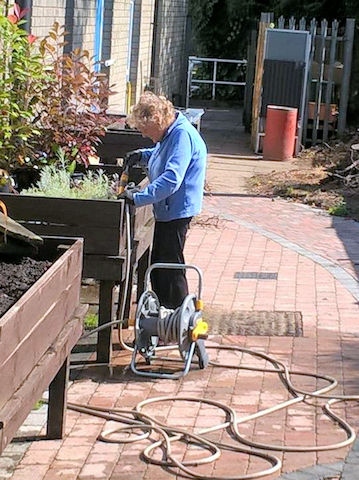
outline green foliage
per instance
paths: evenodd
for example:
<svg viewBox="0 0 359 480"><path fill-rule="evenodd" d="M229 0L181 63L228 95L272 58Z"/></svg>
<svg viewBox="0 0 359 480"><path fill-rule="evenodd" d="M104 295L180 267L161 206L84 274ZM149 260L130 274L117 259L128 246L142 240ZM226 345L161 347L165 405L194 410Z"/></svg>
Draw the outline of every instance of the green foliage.
<svg viewBox="0 0 359 480"><path fill-rule="evenodd" d="M255 27L261 11L260 3L252 0L190 0L190 11L192 19L192 28L198 50L196 55L220 58L245 58L247 52L248 36L252 28ZM264 11L268 11L267 6Z"/></svg>
<svg viewBox="0 0 359 480"><path fill-rule="evenodd" d="M314 18L321 19L326 19L329 21L336 19L338 20L343 19L347 16L349 16L349 12L348 8L351 1L334 2L333 0L326 0L322 1L318 0L312 0L304 2L300 0L278 0L273 3L271 11L273 11L276 16L282 15L289 18L289 17L293 16L297 18L304 17L308 19Z"/></svg>
<svg viewBox="0 0 359 480"><path fill-rule="evenodd" d="M345 201L342 202L334 206L329 208L328 211L330 215L337 216L345 217L348 216L348 209Z"/></svg>
<svg viewBox="0 0 359 480"><path fill-rule="evenodd" d="M84 320L84 326L86 330L92 330L98 327L98 314L92 313L87 313Z"/></svg>
<svg viewBox="0 0 359 480"><path fill-rule="evenodd" d="M58 162L59 151L63 155L68 167L76 162L88 166L92 157L97 157L96 146L105 133L108 122L106 112L109 96L113 93L106 76L98 72L88 51L77 48L69 53L64 53L65 39L67 32L56 21L49 33L38 45L34 36L29 34L22 28L24 13L16 3L8 16L7 0L0 0L0 168L6 169L10 173L22 164L41 166Z"/></svg>
<svg viewBox="0 0 359 480"><path fill-rule="evenodd" d="M66 44L65 38L68 33L56 21L48 35L41 41L40 50L47 73L46 81L42 81L42 93L39 99L39 118L38 122L41 129L41 140L38 146L38 162L45 158L47 163L56 158L59 148L63 151L68 162L75 161L88 167L90 157L96 157L96 146L99 142L101 136L105 135L106 126L109 122L106 115L109 95L113 94L106 75L97 72L88 51L77 48L69 53L63 53L63 49Z"/></svg>
<svg viewBox="0 0 359 480"><path fill-rule="evenodd" d="M282 15L287 18L294 16L298 19L302 17L332 20L335 19L342 20L347 17L354 17L359 18L359 0L345 0L337 3L332 0L311 0L304 2L299 0L189 0L189 5L192 22L192 29L196 45L195 55L222 58L246 58L247 54L248 36L251 30L256 29L262 12L272 12L275 19Z"/></svg>
<svg viewBox="0 0 359 480"><path fill-rule="evenodd" d="M41 408L43 408L41 407L47 403L43 400L38 400L35 404L33 408L33 410L39 410Z"/></svg>
<svg viewBox="0 0 359 480"><path fill-rule="evenodd" d="M21 191L21 194L61 198L90 199L116 199L116 187L117 179L111 180L101 169L95 172L90 170L85 173L75 177L70 171L64 168L60 168L55 165L47 165L41 169L41 174L40 179L36 186Z"/></svg>
<svg viewBox="0 0 359 480"><path fill-rule="evenodd" d="M21 20L23 13L15 3L14 12L7 16L4 1L0 0L0 88L0 167L9 170L23 163L26 156L31 155L40 133L35 121L37 113L37 101L40 94L42 82L46 75L41 57L38 52L35 45L35 37L29 35L21 26L24 21Z"/></svg>

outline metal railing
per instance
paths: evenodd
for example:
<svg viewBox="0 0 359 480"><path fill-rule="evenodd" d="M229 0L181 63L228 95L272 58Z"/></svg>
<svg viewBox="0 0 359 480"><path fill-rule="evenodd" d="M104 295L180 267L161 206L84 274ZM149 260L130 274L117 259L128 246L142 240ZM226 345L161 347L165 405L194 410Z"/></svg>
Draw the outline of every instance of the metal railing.
<svg viewBox="0 0 359 480"><path fill-rule="evenodd" d="M189 105L189 100L193 93L200 88L199 85L204 84L211 85L211 96L212 100L216 100L216 87L220 85L228 85L244 87L246 83L245 81L239 81L219 80L217 79L218 71L218 63L229 63L238 65L244 69L243 76L245 79L245 72L247 64L247 60L243 59L242 60L230 59L208 58L203 57L189 56L188 61L187 82L186 105L187 109ZM206 62L213 63L212 78L195 79L196 67Z"/></svg>

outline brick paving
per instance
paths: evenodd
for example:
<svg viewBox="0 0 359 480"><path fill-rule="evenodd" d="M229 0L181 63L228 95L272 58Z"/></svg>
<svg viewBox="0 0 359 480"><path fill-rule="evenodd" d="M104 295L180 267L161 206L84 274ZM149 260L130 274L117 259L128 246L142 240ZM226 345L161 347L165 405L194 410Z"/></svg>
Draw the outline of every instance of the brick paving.
<svg viewBox="0 0 359 480"><path fill-rule="evenodd" d="M206 196L203 213L190 230L186 247L186 261L199 267L203 273L203 298L205 305L226 310L301 311L303 326L303 336L258 336L211 335L206 343L210 360L217 364L200 371L195 365L181 380L145 378L136 376L129 370L130 354L117 348L118 336L114 330L115 348L111 368L97 366L76 372L68 390L68 401L93 406L133 409L140 401L162 397L176 397L177 401L164 399L144 406L143 411L172 427L186 428L190 432L203 432L227 421L225 413L211 402L221 402L237 413L238 429L242 441L238 441L224 429L215 429L206 434L209 439L242 447L241 452L222 449L220 460L189 469L196 471L196 478L236 478L247 475L257 478L288 480L324 480L329 479L354 480L358 478L359 450L357 443L328 450L310 448L319 445L341 445L347 435L322 413L323 401L306 397L306 402L292 401L287 408L274 410L273 407L293 399L285 385L266 355L282 363L293 372L290 378L297 390L313 391L327 385L325 381L300 374L309 373L334 377L338 383L334 393L348 396L357 394L359 389L358 365L359 334L358 311L359 290L357 282L359 223L327 215L319 210L278 199L249 196L234 189L232 183L212 177L211 194ZM102 432L117 428L115 422L68 409L65 436L62 440L40 440L29 443L12 443L0 458L0 480L56 480L158 480L182 477L175 468L166 469L143 461L140 453L151 444L145 439L132 444L108 443L99 438ZM332 407L357 431L359 424L358 402L345 402ZM182 442L173 444L173 454L179 459L198 459L208 454L193 443L187 450ZM226 138L228 155L222 158L223 170L227 171L234 162L241 164L242 159L231 156L231 144L235 152L239 140ZM276 278L236 278L236 272L276 272ZM281 468L268 475L257 474L271 466L263 455L275 457L282 462ZM253 442L262 457L248 453L247 441ZM189 272L190 290L195 292L197 285L195 273ZM209 172L213 162L218 166L220 154L210 154ZM28 433L33 427L30 422L22 428ZM252 160L259 169L261 160ZM268 415L257 414L268 409Z"/></svg>

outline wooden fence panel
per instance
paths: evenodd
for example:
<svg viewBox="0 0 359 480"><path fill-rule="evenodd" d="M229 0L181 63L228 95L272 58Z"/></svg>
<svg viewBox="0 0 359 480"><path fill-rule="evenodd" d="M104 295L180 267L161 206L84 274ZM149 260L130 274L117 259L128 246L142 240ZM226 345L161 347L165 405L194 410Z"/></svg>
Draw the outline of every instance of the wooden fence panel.
<svg viewBox="0 0 359 480"><path fill-rule="evenodd" d="M341 25L336 19L330 24L325 20L318 22L315 18L308 23L304 17L297 20L293 17L286 19L282 15L274 23L278 29L295 29L309 31L312 39L309 61L305 107L301 124L301 130L298 134L300 143L306 147L321 142L327 142L331 135L343 134L346 127L346 119L348 106L351 68L355 26L355 19L346 19L345 25ZM273 21L273 13L262 13L257 38L256 59L251 109L248 101L245 106L246 116L246 126L251 123L251 142L255 152L260 153L260 138L263 134L264 121L261 117L261 108L263 84L263 67L265 31ZM249 63L246 69L250 70L251 66ZM247 85L246 90L250 91Z"/></svg>

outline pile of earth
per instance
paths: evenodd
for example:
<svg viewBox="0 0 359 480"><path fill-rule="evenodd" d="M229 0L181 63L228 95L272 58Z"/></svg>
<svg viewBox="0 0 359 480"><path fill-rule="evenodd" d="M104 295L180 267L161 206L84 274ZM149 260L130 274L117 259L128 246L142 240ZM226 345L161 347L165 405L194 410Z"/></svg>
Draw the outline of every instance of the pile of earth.
<svg viewBox="0 0 359 480"><path fill-rule="evenodd" d="M292 165L285 171L274 171L268 174L261 174L250 178L246 186L248 193L281 197L321 208L334 215L347 216L359 221L359 153L352 149L352 145L359 144L359 137L357 133L348 135L340 140L335 140L302 150L296 159L292 160Z"/></svg>
<svg viewBox="0 0 359 480"><path fill-rule="evenodd" d="M28 257L17 257L2 255L0 255L0 317L22 296L24 292L28 290L45 272L51 266L51 262L47 260L38 260Z"/></svg>

